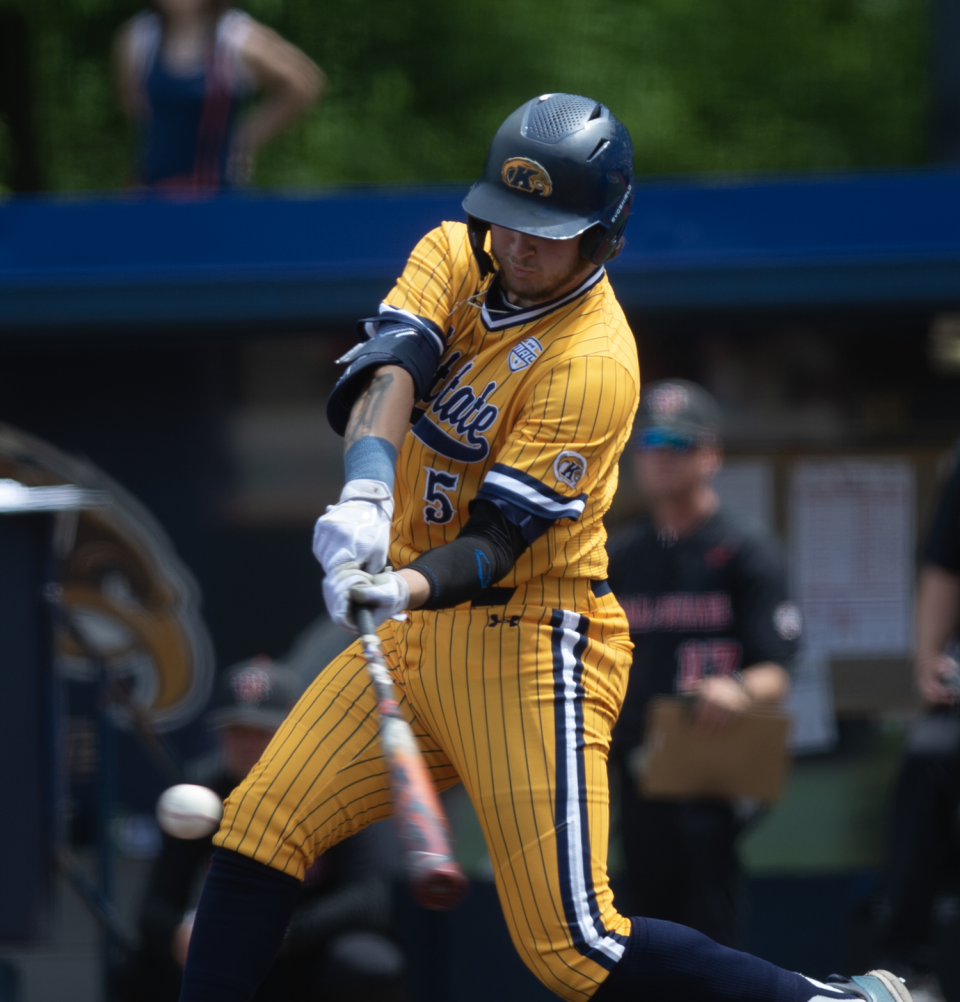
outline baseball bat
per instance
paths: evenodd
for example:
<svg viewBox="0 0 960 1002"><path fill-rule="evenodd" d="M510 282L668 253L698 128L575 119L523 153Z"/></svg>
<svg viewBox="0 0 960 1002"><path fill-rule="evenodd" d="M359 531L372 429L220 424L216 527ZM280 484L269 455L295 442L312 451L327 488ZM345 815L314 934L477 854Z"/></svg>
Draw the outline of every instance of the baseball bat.
<svg viewBox="0 0 960 1002"><path fill-rule="evenodd" d="M412 730L401 714L393 685L376 631L371 609L354 604L353 617L360 631L366 665L377 696L381 747L390 769L395 822L402 848L405 866L413 896L424 907L435 910L446 910L458 903L467 890L468 881L453 857L447 821L436 792L428 775Z"/></svg>

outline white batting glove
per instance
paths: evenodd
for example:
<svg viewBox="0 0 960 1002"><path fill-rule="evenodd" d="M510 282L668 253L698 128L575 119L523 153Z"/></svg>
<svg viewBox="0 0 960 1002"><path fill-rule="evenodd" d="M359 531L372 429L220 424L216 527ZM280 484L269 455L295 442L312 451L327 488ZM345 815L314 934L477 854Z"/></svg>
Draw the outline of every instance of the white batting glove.
<svg viewBox="0 0 960 1002"><path fill-rule="evenodd" d="M323 593L329 616L337 623L354 633L359 632L350 615L352 603L361 604L371 608L375 625L379 625L389 617L402 622L406 617L405 610L409 602L409 589L405 580L398 574L391 571L375 574L364 571L354 562L346 562L328 573L323 582Z"/></svg>
<svg viewBox="0 0 960 1002"><path fill-rule="evenodd" d="M353 562L372 573L379 573L386 564L390 541L390 531L394 508L393 494L384 482L377 480L356 479L348 482L343 489L338 503L327 507L326 514L320 517L315 524L312 547L313 553L328 574L344 562Z"/></svg>

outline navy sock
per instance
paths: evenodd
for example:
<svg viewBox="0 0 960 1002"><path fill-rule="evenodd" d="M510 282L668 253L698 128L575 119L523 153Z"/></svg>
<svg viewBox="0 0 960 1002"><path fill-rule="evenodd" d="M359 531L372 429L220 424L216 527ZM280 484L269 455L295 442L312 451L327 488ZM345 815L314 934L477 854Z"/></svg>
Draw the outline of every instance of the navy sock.
<svg viewBox="0 0 960 1002"><path fill-rule="evenodd" d="M755 956L722 946L695 930L668 921L631 917L632 931L623 957L593 996L593 1002L724 1002L807 1002L818 995L839 1000L857 998L782 969Z"/></svg>
<svg viewBox="0 0 960 1002"><path fill-rule="evenodd" d="M182 983L180 1002L249 1002L272 966L286 931L301 885L297 879L232 851L217 848L206 876L197 912Z"/></svg>

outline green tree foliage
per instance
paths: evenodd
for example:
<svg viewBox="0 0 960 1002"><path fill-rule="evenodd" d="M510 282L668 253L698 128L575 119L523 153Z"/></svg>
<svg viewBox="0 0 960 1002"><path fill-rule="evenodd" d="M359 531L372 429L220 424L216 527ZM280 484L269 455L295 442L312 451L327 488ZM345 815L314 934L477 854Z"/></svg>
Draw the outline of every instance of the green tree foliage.
<svg viewBox="0 0 960 1002"><path fill-rule="evenodd" d="M927 8L926 0L475 0L461 4L438 0L355 0L334 5L312 0L247 0L246 9L307 51L330 77L327 99L299 126L261 155L257 183L282 186L460 180L477 175L490 135L508 111L535 93L564 90L591 94L609 104L633 132L640 173L838 168L918 163L926 156ZM32 21L37 95L36 113L47 186L57 189L116 187L129 179L134 138L121 120L110 91L109 55L112 31L138 6L125 0L0 0L0 7L20 3Z"/></svg>

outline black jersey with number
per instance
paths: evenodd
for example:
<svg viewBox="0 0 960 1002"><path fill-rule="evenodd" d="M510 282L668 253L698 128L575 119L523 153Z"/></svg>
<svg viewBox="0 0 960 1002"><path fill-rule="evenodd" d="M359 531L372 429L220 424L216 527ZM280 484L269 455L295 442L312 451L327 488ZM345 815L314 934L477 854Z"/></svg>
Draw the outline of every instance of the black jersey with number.
<svg viewBox="0 0 960 1002"><path fill-rule="evenodd" d="M721 509L690 535L676 541L660 538L650 518L637 520L609 541L609 582L628 619L635 648L627 695L614 735L614 744L625 749L641 742L647 704L652 695L686 693L704 676L727 674L768 660L788 668L797 648L801 622L798 608L788 599L785 566L778 542L771 534Z"/></svg>

